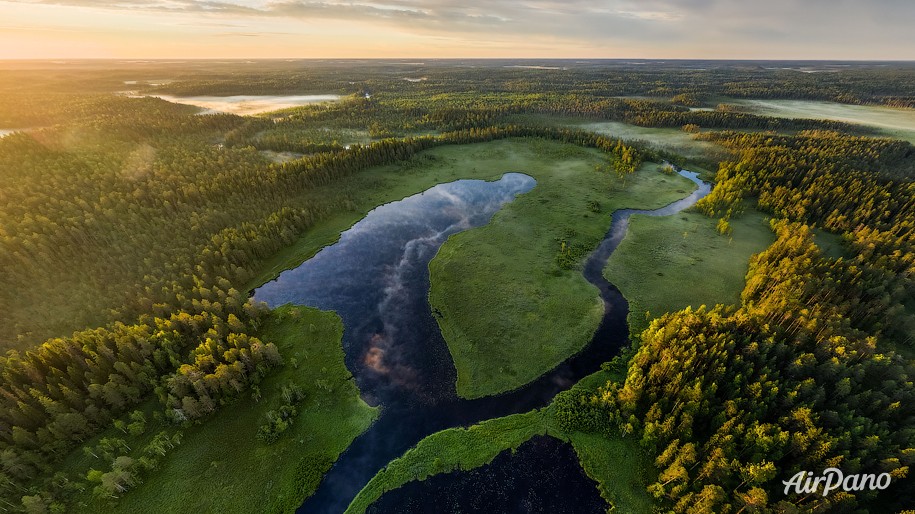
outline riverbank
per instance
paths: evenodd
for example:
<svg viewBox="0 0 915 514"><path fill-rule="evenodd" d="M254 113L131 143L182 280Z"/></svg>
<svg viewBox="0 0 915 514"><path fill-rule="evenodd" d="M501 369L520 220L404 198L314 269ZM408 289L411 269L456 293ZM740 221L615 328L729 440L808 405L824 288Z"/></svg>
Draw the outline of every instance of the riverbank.
<svg viewBox="0 0 915 514"><path fill-rule="evenodd" d="M623 208L657 208L688 195L696 186L683 176L661 174L659 165L647 163L634 174L621 180L614 174L595 171L595 166L607 157L583 148L566 149L546 141L527 156L526 172L538 181L537 187L496 214L488 225L450 237L430 264L430 302L457 369L457 393L464 398L477 398L510 391L532 381L582 349L590 341L605 311L596 289L583 278L578 262L602 240L611 223L611 212ZM550 162L553 156L563 157L559 163Z"/></svg>
<svg viewBox="0 0 915 514"><path fill-rule="evenodd" d="M503 452L513 451L535 436L546 435L571 444L585 473L592 479L604 500L621 512L650 512L654 503L645 488L654 474L650 463L634 439L564 431L556 418L556 407L554 402L546 408L490 420L465 428L452 428L430 435L375 475L348 507L345 514L364 514L369 506L389 491L393 491L411 481L422 480L444 473L473 470L490 463ZM593 391L615 376L602 370L582 380L573 387Z"/></svg>

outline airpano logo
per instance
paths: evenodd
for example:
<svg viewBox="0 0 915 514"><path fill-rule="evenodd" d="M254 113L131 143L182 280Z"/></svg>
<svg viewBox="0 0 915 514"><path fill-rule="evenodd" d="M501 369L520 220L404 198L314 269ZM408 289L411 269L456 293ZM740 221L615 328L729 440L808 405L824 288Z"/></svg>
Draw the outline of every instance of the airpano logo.
<svg viewBox="0 0 915 514"><path fill-rule="evenodd" d="M846 492L851 492L869 490L883 490L889 487L892 478L889 473L873 474L852 474L846 475L839 469L831 467L824 470L821 476L815 477L813 472L801 471L796 474L788 481L783 481L785 496L793 492L797 494L805 494L816 493L822 485L822 496L827 496L832 492L840 489Z"/></svg>

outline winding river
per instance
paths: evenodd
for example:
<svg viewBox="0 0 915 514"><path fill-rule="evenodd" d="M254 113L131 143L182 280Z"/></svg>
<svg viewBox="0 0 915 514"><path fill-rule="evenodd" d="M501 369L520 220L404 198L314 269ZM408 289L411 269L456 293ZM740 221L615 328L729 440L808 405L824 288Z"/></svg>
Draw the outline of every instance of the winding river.
<svg viewBox="0 0 915 514"><path fill-rule="evenodd" d="M424 192L377 208L343 234L338 242L325 248L303 264L255 290L254 297L273 306L291 303L337 311L344 323L343 347L346 361L366 402L384 407L377 421L351 444L325 476L319 488L300 508L298 513L341 513L375 473L426 436L449 427L470 425L483 420L544 407L558 393L599 368L601 363L611 359L626 341L628 304L620 292L601 275L604 265L625 234L631 214L670 215L691 206L711 189L693 173L684 170L681 174L700 186L692 195L657 210L621 210L614 212L609 232L596 251L588 259L583 271L585 278L599 289L606 312L590 343L583 350L538 379L517 390L497 396L471 400L459 399L454 390L456 373L447 346L432 315L428 301L429 281L428 264L445 240L454 233L484 224L506 203L535 186L534 178L518 173L506 173L499 181L461 180L436 186Z"/></svg>

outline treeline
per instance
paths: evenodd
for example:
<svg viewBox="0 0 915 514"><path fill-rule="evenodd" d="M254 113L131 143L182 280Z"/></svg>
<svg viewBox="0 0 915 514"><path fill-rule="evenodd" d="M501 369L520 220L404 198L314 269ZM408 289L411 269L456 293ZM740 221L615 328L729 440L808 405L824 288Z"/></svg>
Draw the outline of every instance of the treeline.
<svg viewBox="0 0 915 514"><path fill-rule="evenodd" d="M915 93L915 69L908 63L872 66L862 63L814 64L817 69L828 73L806 73L809 63L763 62L654 62L647 66L636 63L555 61L550 69L525 69L514 67L519 61L475 61L472 67L443 61L404 65L395 63L308 63L305 71L300 64L251 63L241 72L237 69L210 72L206 75L185 73L182 80L167 84L158 89L175 94L300 94L304 91L327 93L338 92L404 93L421 92L430 95L453 92L480 93L506 92L537 93L545 91L604 96L645 95L668 98L684 94L684 99L717 96L825 100L847 103L900 104L910 105ZM409 83L405 78L426 79ZM543 65L542 60L528 64Z"/></svg>
<svg viewBox="0 0 915 514"><path fill-rule="evenodd" d="M711 111L698 110L694 111L675 102L555 92L520 93L515 92L481 93L448 92L432 96L424 94L382 93L369 98L357 96L326 105L292 110L276 120L277 127L271 128L263 122L259 123L260 130L283 130L296 126L311 127L328 125L335 128L356 128L368 130L373 136L434 131L444 132L473 128L482 128L512 122L517 115L536 114L613 120L649 127L680 127L691 124L706 128L730 129L739 128L782 130L825 129L852 132L865 130L846 123L826 120L780 119L722 109ZM235 142L245 141L256 145L269 136L269 131L260 138L253 138L258 129L251 125L246 138L232 137Z"/></svg>
<svg viewBox="0 0 915 514"><path fill-rule="evenodd" d="M715 97L807 99L859 104L880 104L899 107L912 107L915 96L915 68L905 62L873 66L865 63L819 64L813 66L828 73L805 73L808 63L762 62L658 62L646 63L556 61L554 69L525 69L514 67L519 61L474 61L473 66L445 61L403 64L388 62L292 62L266 61L247 63L145 63L139 66L80 65L71 63L63 67L52 64L31 63L18 68L8 66L0 80L0 89L21 115L38 122L49 118L43 114L69 102L75 90L85 97L128 89L150 94L165 93L181 96L210 95L298 95L310 93L420 95L431 98L441 94L533 94L549 92L586 97L610 97L643 95L658 98L679 97L678 102L688 106ZM0 98L0 126L21 127L20 123L4 125L6 111ZM36 92L47 93L46 99L39 100Z"/></svg>
<svg viewBox="0 0 915 514"><path fill-rule="evenodd" d="M170 137L191 136L203 131L225 131L241 124L245 118L228 114L192 116L199 109L193 106L169 102L155 97L132 98L120 95L82 94L42 92L0 94L0 127L8 128L37 129L63 125L71 127L78 126L83 131L103 131L109 136L120 140L133 138L166 136Z"/></svg>
<svg viewBox="0 0 915 514"><path fill-rule="evenodd" d="M915 500L909 468L915 461L915 366L892 351L878 351L876 338L870 334L882 302L868 293L868 284L857 282L855 266L823 257L813 242L812 231L804 225L780 222L773 225L779 237L770 248L753 258L741 309L689 309L657 318L641 336L641 345L629 364L625 383L608 383L598 394L572 393L561 398L560 417L569 429L637 437L654 456L659 476L648 489L661 503L675 512L842 512L865 508L890 512L911 507ZM812 471L816 477L827 467L839 467L845 474L890 473L893 485L885 491L860 490L822 495L823 486L806 494L784 493L783 483L800 471Z"/></svg>
<svg viewBox="0 0 915 514"><path fill-rule="evenodd" d="M733 129L745 129L777 131L816 129L837 130L848 132L859 132L864 129L842 122L826 120L776 118L726 110L672 111L659 109L625 117L623 121L642 126L680 128L687 126L698 128Z"/></svg>

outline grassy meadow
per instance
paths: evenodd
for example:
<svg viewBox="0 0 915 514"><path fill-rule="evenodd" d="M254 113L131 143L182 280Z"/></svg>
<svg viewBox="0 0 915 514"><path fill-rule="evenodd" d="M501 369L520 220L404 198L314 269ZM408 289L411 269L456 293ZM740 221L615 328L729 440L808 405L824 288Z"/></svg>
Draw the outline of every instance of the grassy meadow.
<svg viewBox="0 0 915 514"><path fill-rule="evenodd" d="M690 306L725 304L738 304L748 268L749 257L767 248L775 239L768 225L767 217L754 209L747 209L744 213L731 219L731 236L719 234L716 229L717 220L697 212L687 211L664 217L633 216L626 236L610 258L604 270L604 276L619 288L629 303L630 334L642 333L652 318Z"/></svg>
<svg viewBox="0 0 915 514"><path fill-rule="evenodd" d="M368 507L386 492L397 488L413 480L424 480L434 475L459 470L470 470L491 462L502 451L515 449L535 435L556 435L560 434L547 410L537 410L526 413L488 420L467 428L458 427L444 430L426 437L414 447L379 471L352 501L344 514L363 514Z"/></svg>
<svg viewBox="0 0 915 514"><path fill-rule="evenodd" d="M514 150L510 171L523 171L539 181L532 191L519 197L496 214L488 225L457 234L448 239L430 264L431 285L430 302L457 368L457 392L461 397L474 398L510 391L533 380L583 348L590 339L604 312L596 289L585 280L577 266L563 267L556 260L564 248L577 263L600 242L610 225L612 211L621 208L657 208L687 195L695 187L686 178L661 174L656 164L648 164L624 181L615 175L595 171L595 166L603 157L595 151L544 141L537 146ZM482 166L491 166L486 154L467 153L467 161Z"/></svg>

